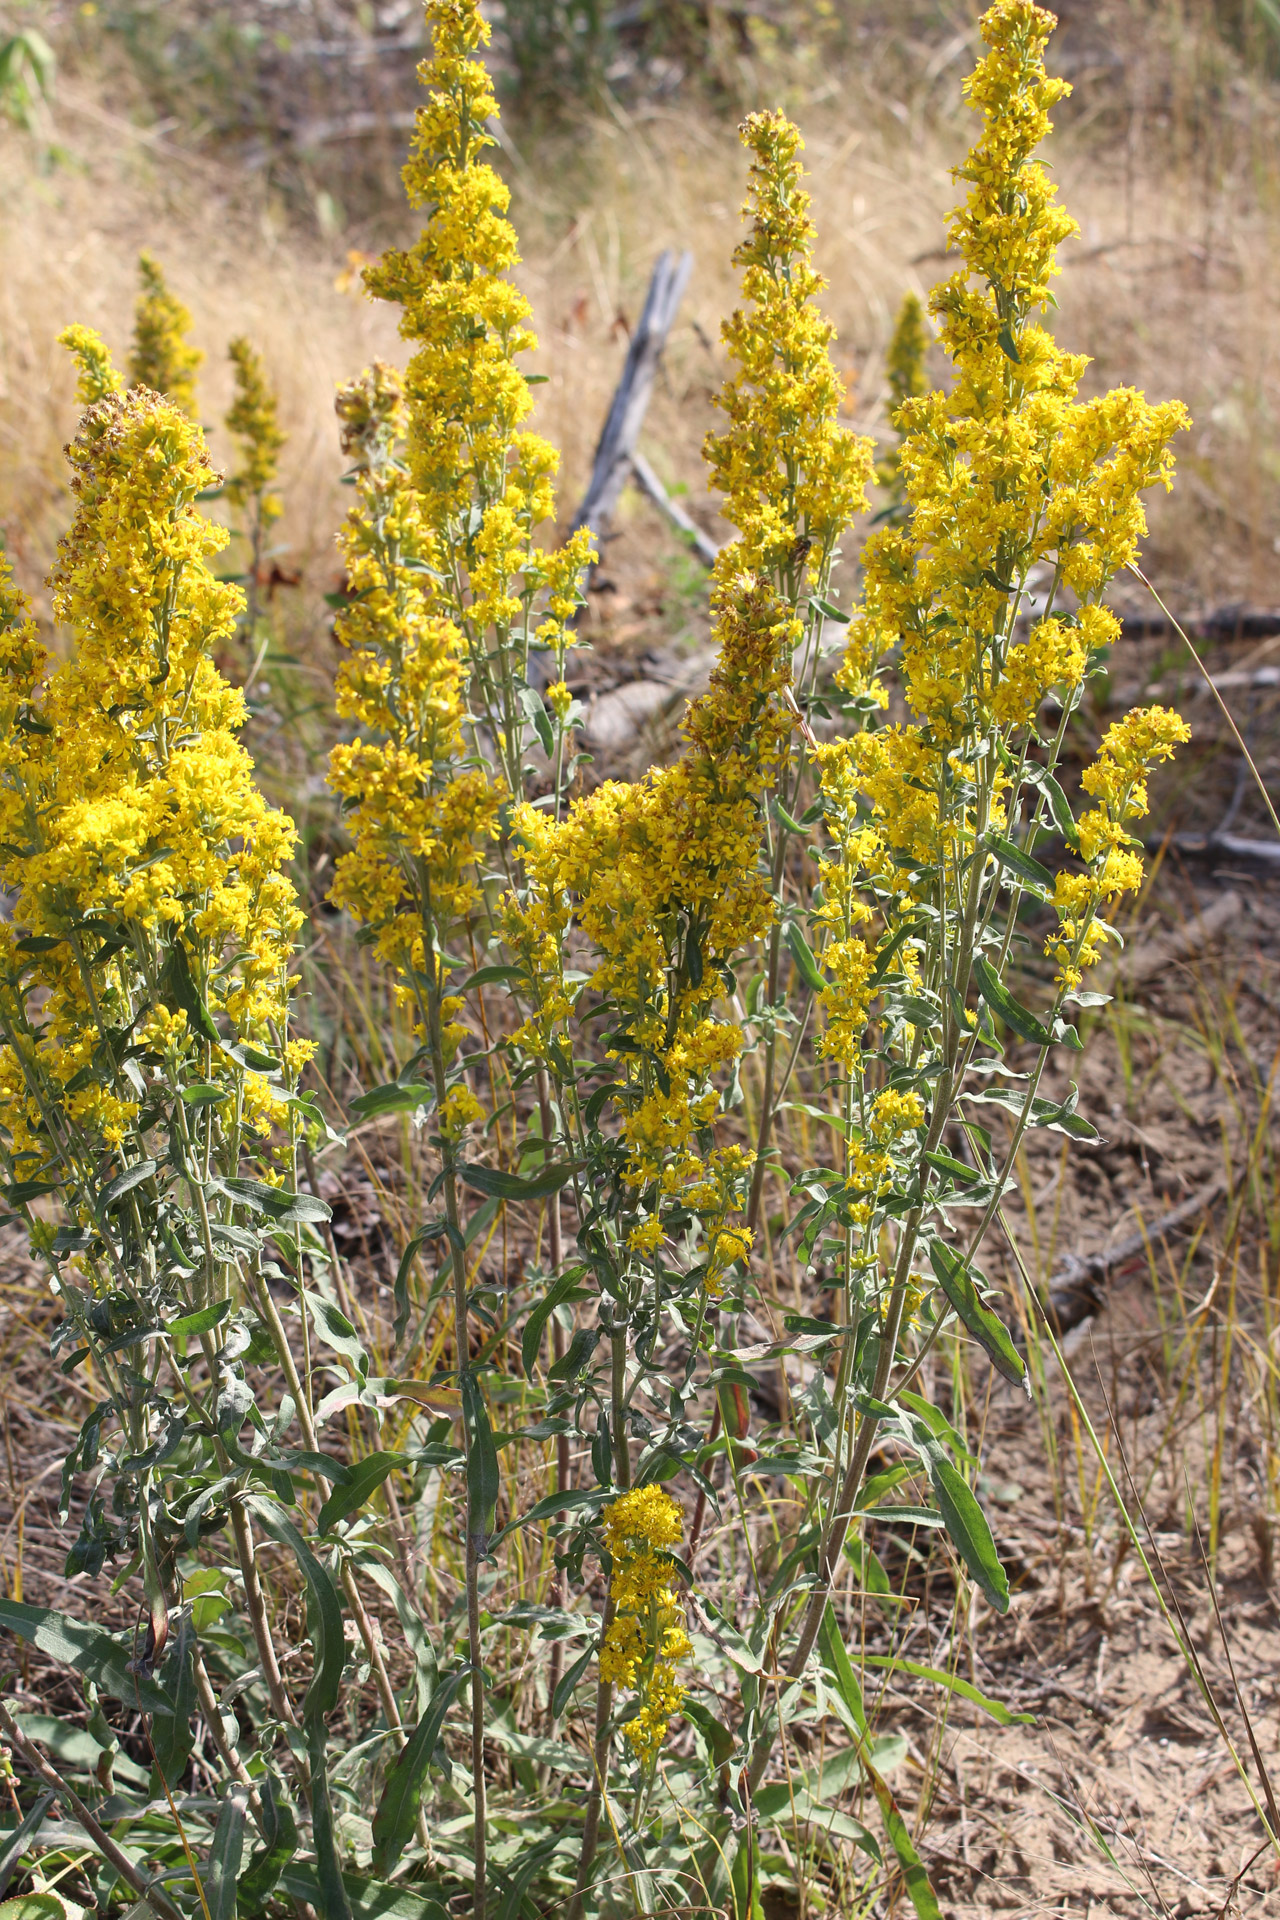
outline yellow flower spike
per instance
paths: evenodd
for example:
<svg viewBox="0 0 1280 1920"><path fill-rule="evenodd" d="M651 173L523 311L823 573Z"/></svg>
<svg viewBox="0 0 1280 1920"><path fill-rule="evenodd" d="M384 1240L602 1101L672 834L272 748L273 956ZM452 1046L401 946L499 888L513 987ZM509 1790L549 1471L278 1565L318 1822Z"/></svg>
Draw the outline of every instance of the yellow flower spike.
<svg viewBox="0 0 1280 1920"><path fill-rule="evenodd" d="M187 337L193 324L191 311L168 290L160 266L152 255L144 251L139 258L140 293L135 310L135 326L129 372L129 385L146 387L166 397L175 407L191 414L195 406L195 375L205 356L190 344Z"/></svg>
<svg viewBox="0 0 1280 1920"><path fill-rule="evenodd" d="M1111 644L1119 625L1100 599L1115 573L1133 558L1146 527L1142 491L1172 479L1170 440L1190 422L1180 402L1153 404L1127 388L1081 403L1075 396L1086 360L1061 350L1035 317L1047 302L1059 244L1076 230L1035 151L1067 86L1046 74L1043 55L1055 18L1031 0L996 0L981 20L987 53L965 88L983 128L957 176L968 195L951 216L950 236L966 263L929 301L955 373L949 391L904 396L897 410L905 520L875 532L864 547L864 601L851 624L840 683L853 693L869 688L888 652L897 649L910 724L859 737L844 754L882 845L866 844L866 872L904 892L881 849L933 866L954 856L971 824L948 803L949 826L939 823L937 755L955 751L950 772L977 792L960 743L987 738L992 722L1012 736L1033 729L1045 694L1078 687L1095 652ZM1033 569L1057 581L1055 605L1025 633L1015 625ZM984 829L1001 824L1001 772L987 765Z"/></svg>
<svg viewBox="0 0 1280 1920"><path fill-rule="evenodd" d="M427 0L425 13L433 38L433 53L418 69L428 99L418 110L411 153L402 174L410 204L428 211L424 229L411 249L392 249L364 272L367 291L401 306L400 332L416 346L405 374L408 467L425 525L454 558L444 609L468 632L478 657L489 630L523 674L529 641L562 651L575 637L566 624L578 602L579 580L593 556L590 533L582 529L557 551L545 552L533 536L555 517L556 449L524 426L532 407L529 383L516 361L536 346L527 299L507 277L519 259L515 233L508 219L509 189L482 155L496 142L487 128L499 111L485 66L475 55L489 43L490 29L475 0ZM500 749L509 783L520 784L517 745L504 739ZM545 612L525 616L529 596L538 595Z"/></svg>
<svg viewBox="0 0 1280 1920"><path fill-rule="evenodd" d="M899 411L907 400L922 398L927 391L926 356L931 337L926 324L923 305L916 293L908 292L902 301L886 356L885 368L889 389L888 416L891 427L899 428ZM895 445L881 460L876 470L877 483L901 497L900 445Z"/></svg>
<svg viewBox="0 0 1280 1920"><path fill-rule="evenodd" d="M234 371L235 398L224 419L228 431L240 442L240 459L234 472L227 479L224 490L228 499L241 508L255 504L263 526L279 518L283 507L273 490L278 477L279 454L287 439L279 426L277 397L268 382L262 358L245 337L232 339L227 350Z"/></svg>
<svg viewBox="0 0 1280 1920"><path fill-rule="evenodd" d="M826 283L811 265L813 230L798 156L803 143L795 126L777 111L749 115L740 132L753 158L745 216L751 229L734 253L748 307L734 312L720 331L738 369L715 400L730 422L725 432L708 434L704 448L713 484L727 495L721 512L741 536L717 562L717 582L724 588L742 571L759 572L782 588L799 577L806 557L810 578L819 579L837 539L865 505L873 464L873 445L837 421L846 391L830 360L835 330L812 303Z"/></svg>
<svg viewBox="0 0 1280 1920"><path fill-rule="evenodd" d="M1120 896L1138 891L1144 874L1142 856L1132 848L1126 823L1148 812L1148 778L1152 768L1168 760L1179 745L1191 739L1191 730L1177 713L1159 706L1133 710L1106 730L1095 763L1082 774L1082 787L1101 803L1078 820L1079 849L1090 870L1082 873L1060 872L1056 877L1053 903L1060 923L1045 943L1045 953L1057 963L1057 984L1072 990L1080 986L1085 970L1097 962L1110 932L1093 916L1111 909Z"/></svg>
<svg viewBox="0 0 1280 1920"><path fill-rule="evenodd" d="M640 1706L623 1730L638 1762L651 1765L662 1745L671 1719L680 1711L686 1690L676 1677L676 1666L693 1651L684 1627L684 1603L674 1584L674 1569L659 1555L680 1543L684 1518L677 1502L661 1488L652 1484L625 1492L602 1510L604 1544L614 1564L609 1592L617 1610L603 1638L598 1667L602 1683L640 1692Z"/></svg>
<svg viewBox="0 0 1280 1920"><path fill-rule="evenodd" d="M148 389L110 390L89 407L68 450L78 508L51 579L55 615L73 636L73 652L41 683L42 659L16 602L0 589L5 620L0 621L0 810L5 813L0 881L14 893L13 924L37 942L24 964L26 990L44 994L38 1050L25 1046L17 1003L6 1002L2 1119L13 1154L47 1144L31 1089L59 1107L89 1156L121 1148L139 1111L133 1079L94 1072L105 1024L134 1030L174 1076L196 1069L242 1083L244 1125L264 1133L286 1117L278 1091L259 1075L207 1061L210 1018L228 1038L271 1045L288 1030L290 960L302 918L287 871L296 840L291 821L264 803L236 733L245 718L243 697L220 677L209 655L231 635L243 601L238 588L216 580L208 563L226 542L225 531L201 517L196 499L214 480L200 432L176 407ZM86 917L106 936L97 955L71 965ZM292 1041L289 1071L295 1080L311 1049ZM198 991L202 1015L198 1034L187 1007Z"/></svg>
<svg viewBox="0 0 1280 1920"><path fill-rule="evenodd" d="M401 384L393 370L378 362L337 396L344 450L357 464L357 503L348 514L339 542L346 566L349 597L334 626L345 655L337 675L337 711L362 730L353 741L336 744L330 755L329 785L346 800L352 848L339 859L330 897L375 932L378 956L405 977L421 969L425 925L442 941L479 899L474 867L478 850L494 836L502 792L476 768L462 769L465 666L462 634L437 601L438 544L399 457L399 437L406 420ZM477 1114L465 1113L461 1094L457 1105L441 1122L460 1131Z"/></svg>
<svg viewBox="0 0 1280 1920"><path fill-rule="evenodd" d="M72 352L78 367L76 398L79 407L88 407L107 396L124 391L124 380L112 363L110 352L105 343L94 330L79 324L74 324L64 329L58 336L58 343Z"/></svg>

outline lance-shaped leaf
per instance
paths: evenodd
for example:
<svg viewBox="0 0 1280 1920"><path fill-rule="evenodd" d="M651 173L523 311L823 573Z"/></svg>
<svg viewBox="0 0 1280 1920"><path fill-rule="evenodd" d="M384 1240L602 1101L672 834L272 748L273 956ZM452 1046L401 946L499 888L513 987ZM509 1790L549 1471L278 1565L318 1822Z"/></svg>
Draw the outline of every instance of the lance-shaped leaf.
<svg viewBox="0 0 1280 1920"><path fill-rule="evenodd" d="M352 1100L349 1111L361 1120L369 1120L390 1114L429 1108L434 1105L435 1097L434 1090L428 1083L396 1081L376 1087Z"/></svg>
<svg viewBox="0 0 1280 1920"><path fill-rule="evenodd" d="M162 1672L163 1682L173 1696L173 1710L167 1713L155 1712L151 1729L151 1744L156 1766L162 1779L172 1792L177 1790L193 1750L197 1701L193 1664L195 1636L189 1613L184 1610L179 1619Z"/></svg>
<svg viewBox="0 0 1280 1920"><path fill-rule="evenodd" d="M1052 1035L1037 1017L1017 1001L1001 980L995 969L982 955L974 957L973 966L974 980L984 1001L1011 1029L1023 1038L1041 1047L1052 1045Z"/></svg>
<svg viewBox="0 0 1280 1920"><path fill-rule="evenodd" d="M134 1657L143 1650L140 1639L135 1647L131 1636L119 1639L101 1629L79 1622L57 1611L0 1598L0 1629L6 1629L61 1663L73 1667L95 1683L99 1690L147 1713L173 1714L174 1702L157 1681L134 1668Z"/></svg>
<svg viewBox="0 0 1280 1920"><path fill-rule="evenodd" d="M355 1463L349 1470L345 1484L337 1485L321 1508L317 1520L318 1533L323 1535L361 1506L394 1469L407 1463L407 1456L401 1452L388 1451L371 1453Z"/></svg>
<svg viewBox="0 0 1280 1920"><path fill-rule="evenodd" d="M1009 1587L988 1522L971 1488L923 1420L909 1415L903 1418L927 1470L949 1537L984 1596L998 1613L1006 1613L1009 1605Z"/></svg>
<svg viewBox="0 0 1280 1920"><path fill-rule="evenodd" d="M822 992L828 984L798 922L793 920L788 924L786 933L787 943L804 984L813 992Z"/></svg>
<svg viewBox="0 0 1280 1920"><path fill-rule="evenodd" d="M1048 895L1053 892L1054 882L1052 874L1021 847L1011 840L990 829L983 837L982 844L1004 869L1016 875L1023 884L1037 894Z"/></svg>
<svg viewBox="0 0 1280 1920"><path fill-rule="evenodd" d="M512 1201L532 1201L545 1198L561 1189L578 1169L575 1162L559 1162L546 1165L527 1175L520 1175L481 1165L460 1165L457 1170L459 1177L469 1188L495 1198Z"/></svg>
<svg viewBox="0 0 1280 1920"><path fill-rule="evenodd" d="M227 1792L222 1801L203 1878L204 1898L210 1920L236 1920L239 1876L242 1857L248 1788L236 1783Z"/></svg>
<svg viewBox="0 0 1280 1920"><path fill-rule="evenodd" d="M480 1383L476 1376L468 1370L461 1379L463 1413L468 1438L467 1473L469 1528L473 1538L484 1538L490 1530L500 1490L500 1478L497 1451Z"/></svg>
<svg viewBox="0 0 1280 1920"><path fill-rule="evenodd" d="M306 1723L323 1727L323 1718L336 1707L346 1653L341 1599L333 1578L309 1548L291 1519L275 1501L261 1494L247 1495L245 1503L272 1538L292 1551L306 1582L308 1629L313 1651L313 1674L303 1705L303 1716Z"/></svg>
<svg viewBox="0 0 1280 1920"><path fill-rule="evenodd" d="M963 1324L986 1351L999 1372L1014 1384L1020 1384L1025 1379L1025 1366L1004 1323L984 1302L979 1292L975 1273L960 1255L940 1241L934 1239L929 1249L932 1266L943 1293Z"/></svg>
<svg viewBox="0 0 1280 1920"><path fill-rule="evenodd" d="M238 1907L240 1915L249 1920L260 1911L275 1888L283 1871L298 1849L299 1835L293 1809L279 1791L275 1775L268 1769L262 1777L260 1785L262 1846L251 1857L247 1870L240 1876L238 1884Z"/></svg>
<svg viewBox="0 0 1280 1920"><path fill-rule="evenodd" d="M440 1739L449 1706L471 1668L464 1666L440 1683L428 1709L389 1770L372 1824L373 1843L372 1864L378 1874L392 1872L414 1831L426 1771Z"/></svg>
<svg viewBox="0 0 1280 1920"><path fill-rule="evenodd" d="M570 1271L559 1278L530 1312L521 1339L521 1362L526 1379L532 1379L541 1346L543 1331L554 1309L575 1293L580 1275L578 1271Z"/></svg>
<svg viewBox="0 0 1280 1920"><path fill-rule="evenodd" d="M38 1831L55 1796L52 1790L39 1796L15 1828L6 1832L0 1845L0 1895L2 1895L18 1862L27 1848L27 1843Z"/></svg>
<svg viewBox="0 0 1280 1920"><path fill-rule="evenodd" d="M364 1379L368 1376L368 1357L352 1324L334 1303L311 1290L304 1288L304 1300L317 1334L322 1341L349 1361L359 1378Z"/></svg>

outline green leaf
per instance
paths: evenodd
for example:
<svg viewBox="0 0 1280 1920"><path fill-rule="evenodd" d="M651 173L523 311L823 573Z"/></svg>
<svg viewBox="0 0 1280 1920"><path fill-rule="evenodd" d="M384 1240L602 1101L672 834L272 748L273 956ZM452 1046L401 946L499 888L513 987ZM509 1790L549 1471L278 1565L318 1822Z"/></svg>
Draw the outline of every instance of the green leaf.
<svg viewBox="0 0 1280 1920"><path fill-rule="evenodd" d="M458 1177L471 1189L499 1199L515 1201L531 1201L544 1198L560 1190L579 1169L578 1163L562 1162L545 1165L529 1175L522 1176L499 1169L476 1165L458 1165Z"/></svg>
<svg viewBox="0 0 1280 1920"><path fill-rule="evenodd" d="M1046 896L1052 894L1054 887L1053 875L1013 841L991 829L983 835L982 844L1002 867L1012 872L1033 890Z"/></svg>
<svg viewBox="0 0 1280 1920"><path fill-rule="evenodd" d="M180 1618L176 1634L172 1638L162 1671L162 1683L173 1700L172 1710L166 1713L156 1712L153 1716L151 1730L152 1753L161 1779L175 1793L187 1767L194 1746L197 1699L193 1665L196 1637L189 1615ZM160 1787L157 1781L155 1795L159 1797Z"/></svg>
<svg viewBox="0 0 1280 1920"><path fill-rule="evenodd" d="M185 1338L199 1336L215 1327L231 1310L233 1302L228 1298L169 1323L165 1329L169 1336Z"/></svg>
<svg viewBox="0 0 1280 1920"><path fill-rule="evenodd" d="M343 1911L354 1916L354 1920L453 1920L445 1907L413 1886L392 1885L351 1873L341 1875ZM320 1906L321 1886L315 1866L305 1862L290 1863L281 1876L281 1886L292 1899L305 1901L317 1907L323 1920L336 1920Z"/></svg>
<svg viewBox="0 0 1280 1920"><path fill-rule="evenodd" d="M283 1871L298 1849L299 1834L292 1806L279 1794L275 1774L269 1770L262 1775L260 1785L262 1845L252 1856L247 1869L239 1878L238 1901L240 1914L249 1920L260 1911L273 1891Z"/></svg>
<svg viewBox="0 0 1280 1920"><path fill-rule="evenodd" d="M1052 1036L1048 1029L1013 997L992 965L980 954L973 959L974 977L980 994L989 1007L1015 1032L1025 1039L1043 1048L1052 1044Z"/></svg>
<svg viewBox="0 0 1280 1920"><path fill-rule="evenodd" d="M426 1083L397 1081L376 1087L354 1099L350 1106L351 1113L359 1119L368 1120L387 1114L431 1108L435 1102L434 1089Z"/></svg>
<svg viewBox="0 0 1280 1920"><path fill-rule="evenodd" d="M810 602L811 606L815 607L828 619L842 625L849 625L851 617L850 613L843 611L824 598L812 596Z"/></svg>
<svg viewBox="0 0 1280 1920"><path fill-rule="evenodd" d="M998 343L1008 359L1019 365L1022 357L1019 350L1010 325L1006 324L1000 330L998 334Z"/></svg>
<svg viewBox="0 0 1280 1920"><path fill-rule="evenodd" d="M577 1290L579 1274L572 1271L561 1276L529 1314L521 1339L521 1356L522 1368L527 1380L532 1380L541 1347L543 1331L553 1311Z"/></svg>
<svg viewBox="0 0 1280 1920"><path fill-rule="evenodd" d="M854 1724L865 1737L868 1730L862 1690L842 1638L832 1603L828 1601L819 1631L819 1644L825 1666Z"/></svg>
<svg viewBox="0 0 1280 1920"><path fill-rule="evenodd" d="M48 1714L15 1712L12 1717L28 1738L43 1745L65 1766L74 1770L95 1771L105 1750L104 1745L85 1729ZM129 1784L146 1787L149 1777L148 1770L118 1751L113 1756L113 1771ZM0 1864L0 1885L4 1882L3 1868Z"/></svg>
<svg viewBox="0 0 1280 1920"><path fill-rule="evenodd" d="M192 975L185 947L180 938L176 938L168 953L161 975L161 989L187 1016L192 1031L215 1044L222 1045L222 1038Z"/></svg>
<svg viewBox="0 0 1280 1920"><path fill-rule="evenodd" d="M1078 829L1071 806L1060 784L1051 773L1042 770L1037 782L1046 796L1055 825L1069 846L1074 847L1078 844Z"/></svg>
<svg viewBox="0 0 1280 1920"><path fill-rule="evenodd" d="M320 1535L326 1534L340 1521L362 1505L393 1470L407 1463L407 1456L402 1453L389 1451L371 1453L349 1467L346 1483L335 1487L321 1508L317 1520L317 1530Z"/></svg>
<svg viewBox="0 0 1280 1920"><path fill-rule="evenodd" d="M1025 1366L1004 1323L984 1302L979 1292L975 1273L960 1255L940 1241L933 1240L929 1248L931 1264L944 1295L966 1328L982 1346L999 1372L1014 1384L1021 1384L1025 1377Z"/></svg>
<svg viewBox="0 0 1280 1920"><path fill-rule="evenodd" d="M336 1305L310 1289L303 1289L303 1298L318 1336L324 1343L350 1361L359 1379L367 1378L369 1365L368 1357L353 1326Z"/></svg>
<svg viewBox="0 0 1280 1920"><path fill-rule="evenodd" d="M372 1823L373 1846L372 1863L379 1875L392 1872L414 1831L426 1772L442 1734L445 1718L454 1697L471 1670L465 1665L440 1683L429 1707L389 1770Z"/></svg>
<svg viewBox="0 0 1280 1920"><path fill-rule="evenodd" d="M599 1506L615 1495L612 1490L603 1488L591 1489L580 1488L543 1497L525 1513L507 1523L489 1542L490 1551L511 1533L525 1526L584 1508Z"/></svg>
<svg viewBox="0 0 1280 1920"><path fill-rule="evenodd" d="M203 1878L203 1884L208 1920L235 1920L238 1900L238 1882L243 1851L244 1831L249 1789L237 1782L229 1788L222 1801Z"/></svg>
<svg viewBox="0 0 1280 1920"><path fill-rule="evenodd" d="M228 1177L210 1182L211 1186L257 1214L271 1218L277 1224L320 1223L332 1219L332 1211L323 1200L308 1194L296 1194L260 1181Z"/></svg>
<svg viewBox="0 0 1280 1920"><path fill-rule="evenodd" d="M4 1889L17 1863L28 1849L26 1844L38 1831L51 1804L56 1796L53 1791L46 1791L39 1796L16 1827L4 1833L0 1840L0 1893ZM0 1908L0 1916L7 1916L8 1910L16 1907L21 1903L15 1900L4 1903ZM25 1729L29 1730L27 1723L30 1717L14 1716Z"/></svg>
<svg viewBox="0 0 1280 1920"><path fill-rule="evenodd" d="M931 1441L922 1447L932 1486L945 1522L947 1532L973 1578L995 1610L1001 1614L1007 1612L1009 1604L1008 1582L997 1552L989 1524L971 1488L937 1443Z"/></svg>
<svg viewBox="0 0 1280 1920"><path fill-rule="evenodd" d="M813 992L823 992L829 984L818 967L816 959L797 921L791 920L787 926L786 939L799 973L806 986Z"/></svg>
<svg viewBox="0 0 1280 1920"><path fill-rule="evenodd" d="M275 1501L263 1495L252 1494L245 1497L245 1505L252 1510L271 1537L292 1551L306 1582L308 1631L313 1651L313 1675L303 1703L303 1721L323 1734L324 1716L333 1711L337 1703L346 1654L341 1600L333 1579L311 1551L289 1517Z"/></svg>
<svg viewBox="0 0 1280 1920"><path fill-rule="evenodd" d="M181 1098L185 1105L199 1108L224 1103L230 1096L229 1090L210 1083L192 1083L182 1089Z"/></svg>
<svg viewBox="0 0 1280 1920"><path fill-rule="evenodd" d="M564 1672L554 1691L551 1704L552 1717L557 1719L563 1714L596 1651L595 1646L590 1646Z"/></svg>
<svg viewBox="0 0 1280 1920"><path fill-rule="evenodd" d="M137 1650L132 1634L118 1638L57 1611L0 1598L0 1629L6 1629L56 1660L79 1671L103 1692L145 1712L173 1714L174 1702L154 1679L131 1670L131 1663Z"/></svg>
<svg viewBox="0 0 1280 1920"><path fill-rule="evenodd" d="M50 1892L35 1892L16 1896L0 1904L0 1920L67 1920L68 1907L57 1894Z"/></svg>
<svg viewBox="0 0 1280 1920"><path fill-rule="evenodd" d="M98 1194L98 1204L103 1208L109 1208L118 1200L153 1176L157 1170L157 1162L153 1160L142 1160L114 1177Z"/></svg>
<svg viewBox="0 0 1280 1920"><path fill-rule="evenodd" d="M947 1174L962 1184L969 1185L979 1182L982 1178L980 1174L964 1162L941 1150L927 1151L923 1156L926 1163L939 1172Z"/></svg>
<svg viewBox="0 0 1280 1920"><path fill-rule="evenodd" d="M480 968L455 987L449 991L464 994L473 989L493 984L507 984L525 981L528 977L523 969L512 965L493 965Z"/></svg>
<svg viewBox="0 0 1280 1920"><path fill-rule="evenodd" d="M398 1265L393 1291L395 1310L393 1326L393 1351L404 1337L411 1308L408 1290L408 1282L414 1260L423 1246L438 1238L445 1237L452 1238L455 1231L446 1219L441 1218L420 1228L407 1243Z"/></svg>
<svg viewBox="0 0 1280 1920"><path fill-rule="evenodd" d="M944 1920L923 1864L911 1840L909 1831L891 1789L878 1771L868 1763L867 1770L887 1834L902 1871L905 1886L918 1920Z"/></svg>
<svg viewBox="0 0 1280 1920"><path fill-rule="evenodd" d="M491 1527L500 1491L500 1472L497 1451L480 1382L474 1373L467 1371L461 1377L463 1414L468 1438L467 1462L468 1524L473 1539L484 1541Z"/></svg>
<svg viewBox="0 0 1280 1920"><path fill-rule="evenodd" d="M917 994L905 993L893 993L885 996L886 1011L893 1015L904 1019L914 1026L927 1032L941 1021L941 1004L928 1000Z"/></svg>
<svg viewBox="0 0 1280 1920"><path fill-rule="evenodd" d="M876 1655L864 1653L862 1659L864 1665L906 1673L945 1688L977 1705L1000 1725L1035 1724L1035 1715L1028 1713L1015 1713L959 1675L913 1661L898 1655Z"/></svg>

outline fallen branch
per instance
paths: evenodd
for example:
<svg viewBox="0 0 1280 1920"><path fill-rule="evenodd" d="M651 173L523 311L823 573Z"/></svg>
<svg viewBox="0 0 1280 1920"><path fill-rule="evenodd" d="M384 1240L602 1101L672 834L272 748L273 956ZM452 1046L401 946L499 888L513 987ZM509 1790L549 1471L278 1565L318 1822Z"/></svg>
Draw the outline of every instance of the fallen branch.
<svg viewBox="0 0 1280 1920"><path fill-rule="evenodd" d="M677 530L688 539L693 550L706 566L712 567L720 550L716 544L680 505L668 494L659 477L642 454L634 451L630 457L631 470L640 489Z"/></svg>
<svg viewBox="0 0 1280 1920"><path fill-rule="evenodd" d="M656 262L641 317L630 343L626 359L597 447L590 483L573 521L574 530L588 525L599 537L614 515L623 485L634 468L635 445L651 396L660 358L693 267L693 254L666 250Z"/></svg>
<svg viewBox="0 0 1280 1920"><path fill-rule="evenodd" d="M1121 979L1128 986L1139 985L1165 972L1171 965L1200 951L1226 930L1244 911L1242 899L1235 891L1227 891L1208 907L1168 933L1129 948L1116 958L1107 975L1111 983ZM1214 836L1220 842L1231 836ZM1280 844L1275 850L1280 858Z"/></svg>
<svg viewBox="0 0 1280 1920"><path fill-rule="evenodd" d="M1109 1249L1084 1257L1072 1255L1060 1270L1050 1278L1045 1299L1045 1307L1058 1335L1064 1334L1099 1312L1103 1305L1102 1284L1115 1270L1144 1255L1152 1242L1163 1238L1195 1219L1226 1191L1225 1180L1217 1177L1204 1188L1152 1223L1124 1237Z"/></svg>
<svg viewBox="0 0 1280 1920"><path fill-rule="evenodd" d="M1188 834L1174 834L1170 843L1177 852L1188 857L1214 861L1220 858L1228 858L1269 868L1280 867L1280 841L1262 840L1218 832L1205 837Z"/></svg>

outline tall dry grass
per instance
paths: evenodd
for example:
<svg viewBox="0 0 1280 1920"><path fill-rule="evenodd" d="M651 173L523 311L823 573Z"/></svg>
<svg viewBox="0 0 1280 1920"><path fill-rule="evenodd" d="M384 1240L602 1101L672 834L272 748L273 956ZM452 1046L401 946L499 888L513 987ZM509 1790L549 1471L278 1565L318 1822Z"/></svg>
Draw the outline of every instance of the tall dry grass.
<svg viewBox="0 0 1280 1920"><path fill-rule="evenodd" d="M1186 0L1067 5L1055 52L1076 86L1050 152L1082 235L1064 251L1063 331L1092 354L1097 387L1126 383L1187 399L1196 421L1175 496L1155 509L1151 565L1181 603L1280 600L1280 377L1274 324L1280 272L1280 93L1216 29L1213 8ZM203 417L216 427L230 394L224 343L241 330L258 340L279 385L287 431L283 540L317 592L331 586L340 465L328 400L336 380L397 346L391 315L338 284L349 258L412 232L411 218L390 187L350 213L318 189L310 218L272 189L269 170L211 158L196 129L137 124L104 76L82 71L62 78L44 141L8 129L0 141L7 191L0 215L0 522L25 584L38 588L66 511L61 449L73 421L73 381L54 336L72 318L89 322L124 349L139 247L153 248L196 315L196 338L208 355L201 392ZM647 450L667 477L703 497L700 446L721 372L717 327L731 300L743 164L731 121L687 90L670 100L580 113L565 130L509 140L503 158L526 255L522 271L543 340L537 424L563 449L566 504L578 495L654 257L664 246L690 246L697 265L646 431ZM923 294L948 271L944 219L965 137L958 84L974 53L969 8L910 9L895 32L874 9L853 8L831 67L757 70L750 83L780 90L805 129L822 264L859 426L884 431L882 358L896 305L907 288ZM290 622L320 646L324 612L314 595ZM326 179L343 168L329 152Z"/></svg>

